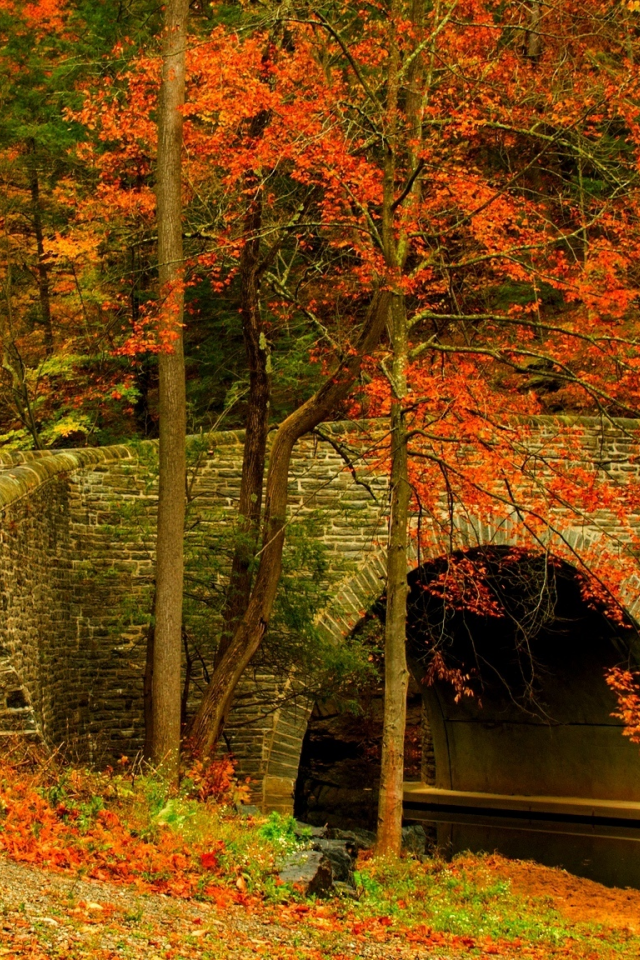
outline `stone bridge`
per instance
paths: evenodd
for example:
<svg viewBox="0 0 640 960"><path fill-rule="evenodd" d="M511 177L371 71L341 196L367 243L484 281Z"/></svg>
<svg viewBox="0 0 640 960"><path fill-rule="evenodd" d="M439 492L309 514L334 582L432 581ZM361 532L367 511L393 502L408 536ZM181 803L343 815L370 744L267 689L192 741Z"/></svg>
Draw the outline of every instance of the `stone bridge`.
<svg viewBox="0 0 640 960"><path fill-rule="evenodd" d="M85 760L137 754L143 741L142 677L153 580L157 466L156 444L147 441L107 448L0 454L0 733L38 736L50 743L65 742ZM324 605L317 613L317 626L329 641L347 637L383 591L385 579L384 542L387 508L387 482L381 475L363 486L346 466L336 446L311 435L297 445L291 474L290 519L293 527L306 524L324 550ZM224 432L191 439L187 547L189 622L200 658L193 676L191 704L208 655L207 639L216 631L216 599L223 584L240 483L242 433ZM243 773L252 776L255 798L265 809L290 810L304 734L313 705L295 672L277 676L257 663L238 692L225 734ZM537 449L552 449L558 435L574 429L581 460L606 470L622 484L639 482L640 429L634 420L604 426L596 419L540 418L532 422ZM460 719L431 699L439 787L488 790L475 765L472 778L461 772L470 752L462 746ZM602 732L605 754L616 736L615 756L631 770L615 797L640 802L640 769L635 752L609 717L611 704L600 690L591 715L581 702L569 723ZM568 535L576 545L601 537L605 528L624 541L640 534L640 517L629 517L626 527L613 527L610 514L597 510ZM467 546L511 545L513 534L504 524L495 529L487 519L465 517L462 533ZM640 620L640 580L634 575L625 586L628 613ZM608 762L606 774L581 788L599 797L614 769ZM550 775L545 789L566 794L570 786ZM347 428L335 423L330 429L337 439ZM204 555L218 564L201 569ZM496 758L502 749L497 741L491 744Z"/></svg>

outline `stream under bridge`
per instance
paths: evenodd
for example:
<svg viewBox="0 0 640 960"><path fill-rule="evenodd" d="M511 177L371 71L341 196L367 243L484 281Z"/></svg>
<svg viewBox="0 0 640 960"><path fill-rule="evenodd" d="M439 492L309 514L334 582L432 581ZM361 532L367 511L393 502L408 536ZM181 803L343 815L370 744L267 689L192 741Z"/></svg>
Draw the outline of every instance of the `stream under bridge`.
<svg viewBox="0 0 640 960"><path fill-rule="evenodd" d="M154 529L157 494L157 446L153 440L100 448L0 453L0 737L36 737L52 745L64 742L82 760L98 763L140 753L144 734L143 677L154 568ZM604 680L604 670L628 656L640 663L634 630L611 632L582 611L575 613L576 626L565 644L552 636L538 653L546 706L541 714L518 710L494 689L481 709L476 701L456 701L445 684L424 685L417 669L415 681L423 703L425 746L431 757L428 777L405 785L406 819L436 825L438 841L449 849L498 849L521 856L528 836L533 849L541 848L541 833L550 838L547 860L611 883L640 885L640 752L621 734L621 723L611 716L616 703ZM328 642L340 643L356 629L384 592L388 481L383 474L363 477L346 466L339 447L352 426L336 424L329 426L334 443L310 435L296 445L290 477L290 522L308 525L324 550L324 606L316 613L316 628ZM255 661L239 687L225 730L226 742L236 758L240 775L250 777L253 799L264 811L292 812L303 746L318 695L307 696L301 671L276 672ZM190 439L190 520L186 532L187 573L205 550L222 556L237 517L243 445L243 432L227 431ZM542 417L530 421L529 435L538 451L552 450L574 432L576 457L621 485L640 483L640 429L636 422ZM576 549L612 536L625 543L640 536L640 516L629 516L623 526L606 510L596 509L563 537ZM514 526L467 514L457 520L460 540L469 551L520 546ZM630 623L640 622L640 565L624 585L624 604ZM192 617L203 637L213 629L205 603ZM213 588L224 586L224 558L215 573ZM482 642L499 657L500 651L489 633ZM197 668L191 683L191 707L198 690Z"/></svg>

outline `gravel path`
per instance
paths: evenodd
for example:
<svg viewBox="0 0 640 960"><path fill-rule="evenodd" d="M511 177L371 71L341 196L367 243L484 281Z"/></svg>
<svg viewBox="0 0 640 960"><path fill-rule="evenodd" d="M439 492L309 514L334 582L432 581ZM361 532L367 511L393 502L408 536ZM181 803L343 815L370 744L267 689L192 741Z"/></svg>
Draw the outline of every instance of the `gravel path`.
<svg viewBox="0 0 640 960"><path fill-rule="evenodd" d="M115 958L142 958L150 960L215 960L254 960L255 956L292 960L356 960L428 960L448 960L453 954L408 943L378 928L367 931L336 930L330 907L309 918L290 910L277 917L277 908L253 909L235 905L220 910L208 903L180 900L157 894L138 894L131 887L75 878L0 858L0 958L38 960L53 958L111 960Z"/></svg>

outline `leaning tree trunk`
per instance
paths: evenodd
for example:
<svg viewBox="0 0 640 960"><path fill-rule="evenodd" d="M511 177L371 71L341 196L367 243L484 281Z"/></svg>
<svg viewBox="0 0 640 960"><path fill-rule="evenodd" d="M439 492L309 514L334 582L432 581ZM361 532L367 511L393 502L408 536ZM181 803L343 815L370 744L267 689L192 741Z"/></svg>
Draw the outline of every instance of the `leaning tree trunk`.
<svg viewBox="0 0 640 960"><path fill-rule="evenodd" d="M244 670L259 647L268 625L280 577L284 542L290 461L295 443L304 435L323 422L348 394L359 372L363 360L377 345L387 320L389 295L385 291L375 298L355 349L315 394L285 420L277 430L271 452L266 485L262 548L260 562L248 607L225 653L216 667L191 728L191 737L194 750L205 756L211 755L220 735L237 684Z"/></svg>
<svg viewBox="0 0 640 960"><path fill-rule="evenodd" d="M157 532L156 589L152 687L152 758L169 780L177 781L180 739L181 691L181 642L183 583L183 547L186 476L186 403L182 329L184 309L184 279L181 188L182 114L185 92L186 30L189 0L168 0L165 10L165 33L162 76L158 115L157 202L158 249L160 296L159 410L159 490Z"/></svg>
<svg viewBox="0 0 640 960"><path fill-rule="evenodd" d="M215 664L220 663L248 606L251 593L252 571L259 534L263 494L271 383L269 350L260 315L259 291L260 277L260 241L259 232L262 220L263 190L259 187L245 219L245 233L249 238L245 243L240 262L241 305L240 309L244 344L249 374L249 383L241 484L238 509L240 519L223 616L223 626Z"/></svg>

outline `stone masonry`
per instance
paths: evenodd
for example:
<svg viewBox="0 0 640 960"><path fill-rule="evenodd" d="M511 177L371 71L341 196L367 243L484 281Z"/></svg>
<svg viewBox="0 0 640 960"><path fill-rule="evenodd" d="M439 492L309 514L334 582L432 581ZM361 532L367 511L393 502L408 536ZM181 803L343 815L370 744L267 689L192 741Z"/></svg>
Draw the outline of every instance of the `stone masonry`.
<svg viewBox="0 0 640 960"><path fill-rule="evenodd" d="M157 456L154 441L96 449L0 454L0 735L23 734L66 745L83 759L94 761L138 753L143 739L142 685L146 636L153 586ZM311 435L297 445L291 474L290 513L292 523L314 516L327 556L328 607L318 612L318 625L328 639L338 640L349 634L384 590L385 568L383 546L387 511L386 477L368 477L369 489L356 481L334 446ZM268 675L257 664L241 683L226 729L227 742L238 760L240 773L251 777L255 800L264 808L290 812L302 741L313 704L305 695L301 677ZM242 458L242 432L225 432L190 439L190 522L187 527L187 562L203 550L223 558L215 577L224 583L226 545L235 520ZM557 436L576 425L576 456L626 483L639 482L640 430L632 420L602 429L599 421L540 418L534 422L533 445L551 449ZM612 532L624 540L640 532L640 517L629 517L627 529L611 529L611 517L597 512L569 534L576 546ZM493 527L489 518L467 518L460 522L462 540L471 546L512 542L508 527ZM640 615L640 579L633 577L626 590L630 615ZM204 638L215 633L216 621L203 610L194 614ZM331 428L338 436L348 428L338 423Z"/></svg>

